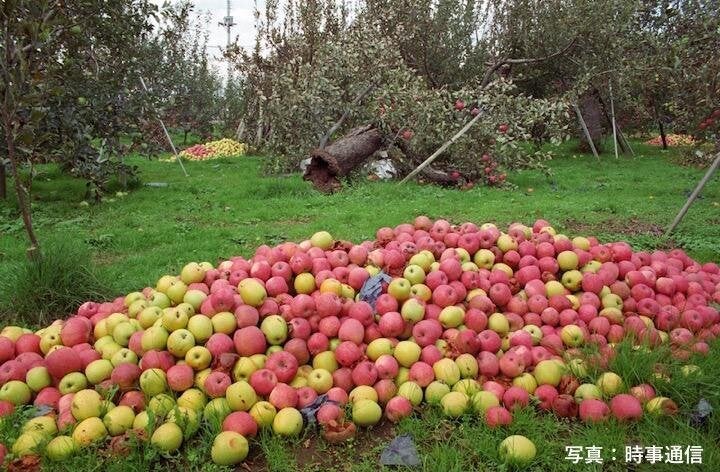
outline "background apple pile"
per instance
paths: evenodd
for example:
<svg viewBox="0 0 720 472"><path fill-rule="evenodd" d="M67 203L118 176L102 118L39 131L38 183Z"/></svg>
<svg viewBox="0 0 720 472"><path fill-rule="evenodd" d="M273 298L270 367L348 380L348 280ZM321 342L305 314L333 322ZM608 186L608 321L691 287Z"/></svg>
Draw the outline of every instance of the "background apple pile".
<svg viewBox="0 0 720 472"><path fill-rule="evenodd" d="M226 138L208 142L204 144L198 144L187 148L180 153L181 157L188 160L208 160L226 157L237 157L246 155L248 149L247 144L238 142L233 139Z"/></svg>
<svg viewBox="0 0 720 472"><path fill-rule="evenodd" d="M377 230L376 240L356 244L335 240L326 232L318 232L308 241L259 247L251 259L236 257L218 264L189 263L178 276L163 276L155 286L106 303L86 302L72 317L35 332L11 325L0 332L0 415L6 416L21 405L33 404L42 413L27 422L9 452L14 457L41 453L50 460L64 460L80 448L99 441L122 441L134 434L166 452L174 452L206 421L218 429L211 452L214 463L229 465L245 460L251 439L264 427L279 435L298 435L307 423L300 410L327 397L314 416L324 434L351 435L355 428L374 425L384 417L396 423L424 402L438 407L448 416L475 415L492 428L511 424L514 409L532 404L555 415L590 422L608 420L633 421L645 414L673 414L677 408L671 399L657 396L651 385L628 385L607 367L616 343L630 336L641 350L665 343L679 359L687 359L692 352L705 353L720 330L719 315L711 302L720 302L720 272L716 263L698 264L681 251L633 252L627 243L600 244L592 237L567 238L541 219L531 227L514 223L503 233L494 224L456 226L420 216L412 223ZM518 462L531 461L536 447L523 436L510 436L500 446L501 457ZM390 276L375 300L360 289L381 270ZM592 368L601 372L594 383L579 384Z"/></svg>

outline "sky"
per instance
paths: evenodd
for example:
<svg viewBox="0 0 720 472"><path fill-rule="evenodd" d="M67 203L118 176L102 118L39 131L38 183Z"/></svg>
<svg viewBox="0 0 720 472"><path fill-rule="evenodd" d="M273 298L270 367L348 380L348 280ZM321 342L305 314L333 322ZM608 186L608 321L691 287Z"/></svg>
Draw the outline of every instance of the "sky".
<svg viewBox="0 0 720 472"><path fill-rule="evenodd" d="M225 47L227 40L227 34L225 28L217 24L223 21L227 11L226 0L194 0L196 13L209 13L211 17L209 28L209 51L213 65L217 66L224 76L225 68L222 62L218 60L220 55L217 46ZM254 23L254 0L230 0L231 6L231 15L236 25L232 28L232 38L238 38L239 45L250 50L254 45L255 32ZM257 0L258 6L263 9L264 0ZM164 0L153 0L156 4L161 5Z"/></svg>

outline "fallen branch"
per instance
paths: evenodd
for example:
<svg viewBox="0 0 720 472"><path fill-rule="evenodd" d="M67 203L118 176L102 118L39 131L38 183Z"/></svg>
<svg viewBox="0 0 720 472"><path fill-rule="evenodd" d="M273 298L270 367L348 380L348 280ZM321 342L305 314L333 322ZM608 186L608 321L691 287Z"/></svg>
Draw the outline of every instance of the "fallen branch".
<svg viewBox="0 0 720 472"><path fill-rule="evenodd" d="M344 112L342 116L331 127L321 138L318 146L321 150L326 147L327 143L332 136L342 125L351 113L353 107L358 105L380 82L377 80L371 83L368 87L358 94L348 108Z"/></svg>

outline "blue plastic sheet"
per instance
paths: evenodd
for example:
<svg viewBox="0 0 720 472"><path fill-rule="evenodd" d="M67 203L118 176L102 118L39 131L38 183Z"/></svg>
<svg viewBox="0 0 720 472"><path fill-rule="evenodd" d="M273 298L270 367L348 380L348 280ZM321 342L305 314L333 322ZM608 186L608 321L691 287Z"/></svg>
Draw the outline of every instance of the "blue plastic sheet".
<svg viewBox="0 0 720 472"><path fill-rule="evenodd" d="M392 282L392 277L382 271L381 270L378 274L367 279L360 290L359 296L360 300L364 301L371 305L372 308L375 309L375 305L378 298L382 292L382 284Z"/></svg>
<svg viewBox="0 0 720 472"><path fill-rule="evenodd" d="M395 466L418 467L421 463L416 446L413 440L409 434L403 434L395 438L385 449L382 453L380 459L381 465L390 466Z"/></svg>

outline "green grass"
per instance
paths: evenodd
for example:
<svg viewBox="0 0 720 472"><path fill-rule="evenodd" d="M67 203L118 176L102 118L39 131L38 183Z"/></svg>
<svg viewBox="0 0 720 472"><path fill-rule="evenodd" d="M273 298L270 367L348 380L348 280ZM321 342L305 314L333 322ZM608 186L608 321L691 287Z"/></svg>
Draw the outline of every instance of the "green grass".
<svg viewBox="0 0 720 472"><path fill-rule="evenodd" d="M541 216L568 234L595 234L603 240L626 239L639 249L680 246L702 261L720 260L720 181L710 182L669 242L660 236L701 176L702 171L672 165L663 151L636 143L636 158L603 156L599 163L590 156L573 154L570 142L558 150L556 158L550 163L555 175L549 180L538 172L514 173L509 179L518 186L513 191L480 187L463 191L411 184L400 186L393 182L377 183L358 181L346 185L343 192L329 196L318 194L298 175L270 177L260 176L261 157L254 157L185 164L191 177L185 178L177 165L131 157L126 160L141 167L143 182L167 182L167 188L144 187L124 195L110 195L101 205L83 205L84 183L61 175L55 166L42 166L33 192L35 221L41 242L53 237L89 247L93 255L93 263L106 272L117 293L125 293L152 284L163 274L175 272L189 260L216 260L234 255L251 255L256 246L306 238L319 229L327 229L338 238L356 241L373 238L375 229L408 221L420 214L462 221L509 223L518 220L529 224ZM0 277L6 277L14 261L23 259L26 243L14 202L0 203Z"/></svg>
<svg viewBox="0 0 720 472"><path fill-rule="evenodd" d="M110 195L100 206L83 204L84 183L61 175L55 166L41 166L33 191L35 221L41 242L64 240L89 252L91 265L111 282L117 296L153 284L162 274L175 273L188 261L215 261L235 255L249 256L257 245L305 239L318 230L327 229L337 238L358 241L372 239L377 228L409 221L420 214L463 222L530 223L542 217L569 235L596 235L603 241L623 239L644 250L680 246L701 261L720 261L720 182L710 182L670 241L660 236L698 180L703 171L672 165L668 153L635 142L637 157L616 159L605 153L599 163L590 156L574 154L570 142L557 150L551 180L537 172L511 173L510 180L518 186L516 190L477 188L467 192L413 184L353 182L331 197L319 194L298 176L268 177L260 175L262 157L255 157L186 164L190 177L184 178L177 165L131 157L127 161L140 167L144 182L165 182L167 187L142 187L127 194ZM705 464L691 470L720 470L720 422L716 413L705 431L688 425L688 415L700 398L707 398L720 411L720 353L716 345L707 358L694 359L701 372L685 378L680 372L681 364L667 360L666 353L621 348L610 366L629 382L648 381L679 404L681 411L676 418L644 418L639 424L625 425L614 422L591 426L565 421L529 409L516 412L513 426L491 431L474 415L455 421L446 420L438 410L429 406L393 428L385 425L360 432L355 440L339 445L328 445L312 431L299 440L285 440L265 433L251 442L248 470L378 471L380 452L396 433L410 433L418 447L424 470L511 471L499 462L496 445L509 434L524 434L538 446L538 459L526 470L547 471L583 470L628 471L624 458L625 445L701 445ZM61 467L46 465L46 470L214 470L208 460L212 434L205 430L180 453L165 458L146 444L118 460L103 460L103 451L88 450ZM25 255L26 244L14 202L0 203L0 280L8 279ZM565 445L603 446L604 466L575 465L565 459ZM684 465L642 464L634 470L690 470ZM7 441L17 434L12 421L0 423L0 440ZM0 293L0 312L12 317L14 308L7 293ZM657 363L666 364L669 381L653 376ZM617 449L615 462L611 460L611 448ZM593 371L584 380L595 381Z"/></svg>

